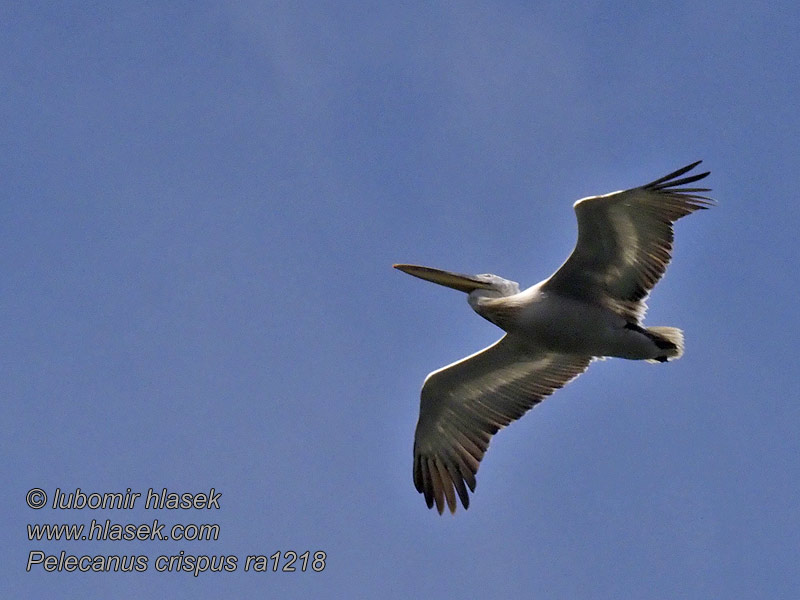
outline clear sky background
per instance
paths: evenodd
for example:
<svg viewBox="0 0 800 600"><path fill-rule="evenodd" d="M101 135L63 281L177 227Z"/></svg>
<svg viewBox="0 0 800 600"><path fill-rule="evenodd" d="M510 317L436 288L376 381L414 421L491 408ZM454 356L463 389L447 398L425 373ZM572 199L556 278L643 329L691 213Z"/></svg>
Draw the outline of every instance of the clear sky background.
<svg viewBox="0 0 800 600"><path fill-rule="evenodd" d="M0 328L3 472L0 559L6 598L519 597L556 598L800 598L800 405L798 398L798 295L800 12L795 2L684 2L299 3L283 2L8 3L1 9L0 62ZM600 363L492 440L470 510L454 517L429 511L411 483L412 442L421 385L426 373L494 342L501 332L471 312L463 295L393 271L393 262L412 262L465 272L493 272L531 286L557 269L577 237L572 202L581 197L642 184L700 158L719 205L678 222L674 262L651 298L647 324L682 326L688 342L684 359L665 366L611 359ZM33 510L24 501L34 487L54 490L222 492L219 511ZM27 523L153 522L220 524L218 541L28 542ZM25 573L30 550L78 555L148 555L146 573ZM290 551L328 553L322 573L244 573L245 556ZM155 559L179 553L238 556L234 573L155 572Z"/></svg>

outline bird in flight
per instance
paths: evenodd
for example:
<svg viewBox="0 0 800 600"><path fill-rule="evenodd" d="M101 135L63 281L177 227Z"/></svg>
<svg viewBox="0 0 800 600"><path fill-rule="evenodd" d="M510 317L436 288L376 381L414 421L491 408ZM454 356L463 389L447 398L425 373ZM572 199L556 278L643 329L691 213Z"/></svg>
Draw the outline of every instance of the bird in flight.
<svg viewBox="0 0 800 600"><path fill-rule="evenodd" d="M709 188L685 187L708 176L709 172L685 176L702 161L698 161L643 186L579 200L574 205L578 223L578 239L572 254L552 276L521 292L518 283L491 274L467 275L409 264L394 264L395 268L416 277L467 293L470 306L480 315L505 331L505 335L491 346L429 374L423 384L414 444L413 482L431 509L456 511L458 497L465 509L469 507L469 491L475 492L477 471L494 433L519 418L540 401L584 372L594 358L614 357L663 363L681 358L685 345L682 330L672 327L645 327L642 322L649 292L663 275L671 258L674 222L698 209L706 209L715 202L704 194Z"/></svg>

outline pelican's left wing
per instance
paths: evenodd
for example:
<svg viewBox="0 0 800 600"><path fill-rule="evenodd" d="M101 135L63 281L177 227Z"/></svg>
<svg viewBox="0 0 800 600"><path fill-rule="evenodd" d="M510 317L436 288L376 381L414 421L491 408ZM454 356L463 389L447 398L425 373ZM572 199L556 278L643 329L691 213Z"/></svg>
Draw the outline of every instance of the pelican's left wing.
<svg viewBox="0 0 800 600"><path fill-rule="evenodd" d="M441 514L446 503L452 513L456 511L456 493L465 509L470 505L467 486L474 492L476 484L475 475L493 434L521 416L544 398L583 372L592 360L590 356L566 355L540 350L507 335L490 347L430 374L426 379L421 392L420 413L415 435L413 477L416 489L423 494L429 509L435 504Z"/></svg>
<svg viewBox="0 0 800 600"><path fill-rule="evenodd" d="M673 237L673 222L699 209L705 209L713 204L713 200L703 195L710 189L699 187L682 187L707 177L708 172L681 177L698 165L699 161L643 186L605 195L581 199L573 205L578 221L578 241L570 257L542 286L543 291L549 291L604 305L629 320L638 323L646 311L645 298L664 273L671 257Z"/></svg>

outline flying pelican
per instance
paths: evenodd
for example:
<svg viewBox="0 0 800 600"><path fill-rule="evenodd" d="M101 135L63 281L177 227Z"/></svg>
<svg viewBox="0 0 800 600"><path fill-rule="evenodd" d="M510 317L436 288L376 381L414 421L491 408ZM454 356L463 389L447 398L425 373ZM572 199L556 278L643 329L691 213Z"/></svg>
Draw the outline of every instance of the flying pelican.
<svg viewBox="0 0 800 600"><path fill-rule="evenodd" d="M475 492L477 471L494 433L519 418L540 401L584 372L594 358L615 357L661 363L681 358L685 345L682 330L672 327L643 327L646 297L664 273L671 257L674 221L699 209L709 208L715 201L703 195L709 188L679 187L704 179L709 171L680 178L703 161L698 161L641 187L578 200L573 206L578 220L578 239L572 254L552 276L521 292L518 283L490 274L466 275L411 264L394 264L395 268L417 277L467 293L470 306L480 315L507 332L499 341L476 353L429 374L423 384L414 444L413 482L431 509L434 504L441 515L446 504L452 514L457 508L456 493L465 509L469 507L468 488Z"/></svg>

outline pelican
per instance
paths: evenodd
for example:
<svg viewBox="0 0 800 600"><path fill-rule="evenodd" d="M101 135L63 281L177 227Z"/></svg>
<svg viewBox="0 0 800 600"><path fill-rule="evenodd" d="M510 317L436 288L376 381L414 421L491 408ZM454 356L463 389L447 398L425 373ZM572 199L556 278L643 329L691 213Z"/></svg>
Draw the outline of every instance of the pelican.
<svg viewBox="0 0 800 600"><path fill-rule="evenodd" d="M715 202L704 194L709 188L684 187L708 176L709 171L680 178L703 162L698 161L643 186L578 200L573 206L578 220L578 241L570 256L552 276L521 292L518 283L492 274L466 275L412 264L397 264L393 267L419 278L468 293L468 303L479 315L506 331L502 338L491 346L429 374L423 384L413 452L413 481L418 492L424 495L427 506L442 513L446 504L452 514L457 508L456 494L466 510L470 500L467 487L474 493L479 465L494 433L518 419L539 402L583 373L595 358L614 357L660 363L679 359L685 350L682 330L672 327L644 327L647 295L664 273L671 258L674 222L694 211L712 206Z"/></svg>

